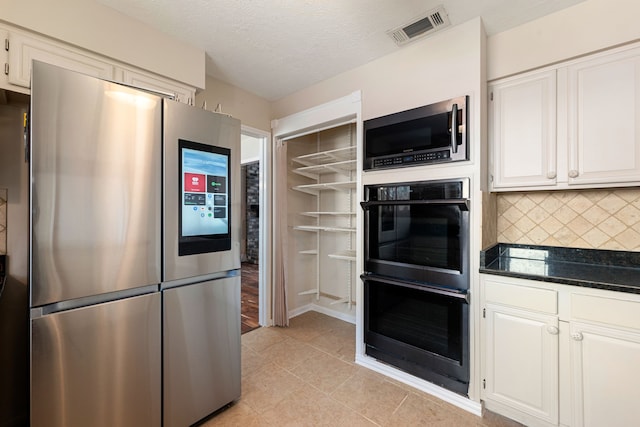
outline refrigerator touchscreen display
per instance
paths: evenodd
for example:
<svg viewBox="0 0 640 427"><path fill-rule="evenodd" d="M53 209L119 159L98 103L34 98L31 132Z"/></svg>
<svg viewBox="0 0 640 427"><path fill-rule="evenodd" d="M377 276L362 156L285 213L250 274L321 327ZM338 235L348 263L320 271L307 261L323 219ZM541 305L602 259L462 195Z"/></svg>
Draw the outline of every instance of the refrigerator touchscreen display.
<svg viewBox="0 0 640 427"><path fill-rule="evenodd" d="M192 254L230 250L230 149L183 140L179 140L180 160L180 170L179 255L188 255Z"/></svg>

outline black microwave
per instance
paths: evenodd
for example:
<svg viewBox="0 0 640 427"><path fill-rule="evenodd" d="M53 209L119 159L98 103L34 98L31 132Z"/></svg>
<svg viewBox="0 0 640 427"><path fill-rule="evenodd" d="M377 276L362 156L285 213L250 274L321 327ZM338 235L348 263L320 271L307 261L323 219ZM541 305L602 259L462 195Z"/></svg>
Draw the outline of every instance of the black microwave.
<svg viewBox="0 0 640 427"><path fill-rule="evenodd" d="M363 170L370 170L414 166L423 164L461 161L469 159L467 125L468 117L468 95L364 121L364 151Z"/></svg>

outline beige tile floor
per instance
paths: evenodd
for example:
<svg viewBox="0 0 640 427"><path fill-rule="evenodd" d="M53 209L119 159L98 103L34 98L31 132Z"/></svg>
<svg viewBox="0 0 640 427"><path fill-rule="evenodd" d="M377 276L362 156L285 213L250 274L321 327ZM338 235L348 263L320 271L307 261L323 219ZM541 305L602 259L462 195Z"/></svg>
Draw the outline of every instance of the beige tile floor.
<svg viewBox="0 0 640 427"><path fill-rule="evenodd" d="M242 394L240 400L201 424L206 427L221 426L355 426L431 426L448 427L469 426L480 427L489 426L512 427L521 425L488 411L481 419L434 397L355 364L354 346L355 326L316 312L307 312L291 320L288 328L260 328L242 335Z"/></svg>

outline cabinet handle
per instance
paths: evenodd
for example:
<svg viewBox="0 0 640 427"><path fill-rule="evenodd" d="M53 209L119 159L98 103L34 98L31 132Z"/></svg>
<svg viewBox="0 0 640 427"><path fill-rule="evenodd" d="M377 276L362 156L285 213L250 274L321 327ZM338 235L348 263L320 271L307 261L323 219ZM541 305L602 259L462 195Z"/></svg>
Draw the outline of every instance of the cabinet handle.
<svg viewBox="0 0 640 427"><path fill-rule="evenodd" d="M557 175L558 174L554 171L551 171L547 172L547 178L550 179L555 179Z"/></svg>
<svg viewBox="0 0 640 427"><path fill-rule="evenodd" d="M570 170L568 174L570 178L574 178L578 177L579 173L578 171L573 169L574 170Z"/></svg>
<svg viewBox="0 0 640 427"><path fill-rule="evenodd" d="M576 341L581 341L583 340L583 336L582 333L578 332L571 334L572 339Z"/></svg>
<svg viewBox="0 0 640 427"><path fill-rule="evenodd" d="M558 327L554 326L548 326L547 328L547 332L552 335L557 335L559 334L559 330Z"/></svg>

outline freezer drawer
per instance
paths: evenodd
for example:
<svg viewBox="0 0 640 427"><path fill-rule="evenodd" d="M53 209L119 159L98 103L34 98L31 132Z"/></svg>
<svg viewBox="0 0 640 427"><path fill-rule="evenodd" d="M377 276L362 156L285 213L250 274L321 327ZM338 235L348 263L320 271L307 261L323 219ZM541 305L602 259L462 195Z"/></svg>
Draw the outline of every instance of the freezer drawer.
<svg viewBox="0 0 640 427"><path fill-rule="evenodd" d="M32 346L31 370L32 374L31 413L31 426L64 427L160 426L161 422L161 303L160 293L149 294L43 316L31 320Z"/></svg>
<svg viewBox="0 0 640 427"><path fill-rule="evenodd" d="M235 276L171 289L164 291L163 303L164 341L164 427L183 427L195 423L240 396L240 338L241 334L240 319L240 276Z"/></svg>

